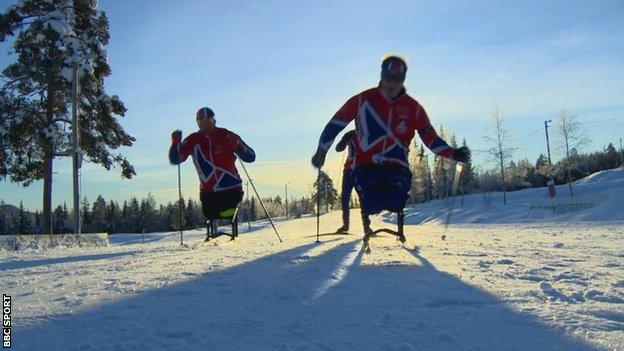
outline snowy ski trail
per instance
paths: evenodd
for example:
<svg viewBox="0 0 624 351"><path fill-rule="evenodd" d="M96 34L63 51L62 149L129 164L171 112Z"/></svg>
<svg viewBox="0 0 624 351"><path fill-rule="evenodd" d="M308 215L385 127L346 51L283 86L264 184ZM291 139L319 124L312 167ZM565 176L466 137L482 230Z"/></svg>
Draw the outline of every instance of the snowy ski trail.
<svg viewBox="0 0 624 351"><path fill-rule="evenodd" d="M370 239L374 251L369 255L362 254L360 235L328 236L315 243L315 217L280 222L278 228L285 242L280 245L270 227L241 234L236 244L198 246L195 250L180 247L177 235L148 235L152 239L144 244L133 236L112 237L110 247L58 249L26 252L0 252L0 287L13 298L14 345L15 350L66 350L209 350L414 350L624 350L624 228L621 223L496 225L449 226L446 241L439 240L445 229L441 225L405 226L409 249L404 249L395 238L384 235ZM332 231L340 225L339 211L321 216L322 232ZM187 232L184 239L190 246L204 239L204 231ZM374 216L373 229L394 226ZM352 233L361 232L361 223L352 222Z"/></svg>

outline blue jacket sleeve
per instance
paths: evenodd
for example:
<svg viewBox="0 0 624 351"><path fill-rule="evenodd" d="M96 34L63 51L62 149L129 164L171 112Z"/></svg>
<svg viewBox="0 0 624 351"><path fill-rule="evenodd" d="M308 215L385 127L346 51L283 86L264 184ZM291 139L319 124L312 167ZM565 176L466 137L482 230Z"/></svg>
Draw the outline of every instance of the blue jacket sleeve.
<svg viewBox="0 0 624 351"><path fill-rule="evenodd" d="M235 151L236 155L243 161L249 163L251 163L255 161L256 157L254 150L252 149L248 146L242 142L242 146L236 150Z"/></svg>
<svg viewBox="0 0 624 351"><path fill-rule="evenodd" d="M255 161L256 157L254 150L245 143L237 134L231 133L229 136L230 141L232 142L232 146L235 154L244 162L251 163Z"/></svg>
<svg viewBox="0 0 624 351"><path fill-rule="evenodd" d="M178 148L179 148L179 144L174 144L173 146L172 144L169 150L169 159L171 164L176 165L182 163L182 161L180 159L180 154Z"/></svg>
<svg viewBox="0 0 624 351"><path fill-rule="evenodd" d="M171 164L175 165L183 163L188 157L191 153L193 148L194 140L191 134L190 136L189 136L180 143L173 143L169 150L169 159Z"/></svg>

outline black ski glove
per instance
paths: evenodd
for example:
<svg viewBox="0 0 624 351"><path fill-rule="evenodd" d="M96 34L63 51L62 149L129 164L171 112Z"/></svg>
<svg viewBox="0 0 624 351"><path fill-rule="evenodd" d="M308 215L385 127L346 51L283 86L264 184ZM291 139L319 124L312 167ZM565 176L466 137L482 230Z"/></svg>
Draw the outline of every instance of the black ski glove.
<svg viewBox="0 0 624 351"><path fill-rule="evenodd" d="M171 134L172 144L176 145L180 143L182 140L182 131L180 130L176 130Z"/></svg>
<svg viewBox="0 0 624 351"><path fill-rule="evenodd" d="M466 147L464 146L457 149L454 149L453 152L452 156L453 160L458 161L456 162L466 163L469 161L470 157L470 150Z"/></svg>
<svg viewBox="0 0 624 351"><path fill-rule="evenodd" d="M321 168L323 165L325 161L326 153L322 149L318 149L314 156L312 157L311 162L313 166L317 168Z"/></svg>

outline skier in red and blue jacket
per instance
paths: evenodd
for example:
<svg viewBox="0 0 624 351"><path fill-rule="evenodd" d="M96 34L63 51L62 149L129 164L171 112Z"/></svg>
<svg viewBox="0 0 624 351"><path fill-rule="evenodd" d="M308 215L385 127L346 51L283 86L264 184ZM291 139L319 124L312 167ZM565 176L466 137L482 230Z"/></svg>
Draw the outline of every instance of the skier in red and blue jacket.
<svg viewBox="0 0 624 351"><path fill-rule="evenodd" d="M255 161L255 153L238 135L226 129L217 127L214 113L209 107L203 107L196 112L196 121L200 130L191 134L182 141L182 133L179 129L172 133L172 144L169 151L169 159L172 164L181 164L191 155L200 181L200 197L202 204L202 209L205 216L210 219L218 216L221 208L234 207L242 200L243 195L241 178L235 165L237 156L243 161L251 163Z"/></svg>
<svg viewBox="0 0 624 351"><path fill-rule="evenodd" d="M408 160L409 145L417 132L423 142L431 151L440 156L465 163L469 158L469 150L464 147L454 149L438 136L431 124L428 116L423 107L414 99L407 94L403 85L406 77L407 66L404 60L396 56L391 56L383 60L381 68L381 79L378 86L360 93L350 98L336 113L325 127L320 137L317 150L311 161L316 168L322 167L327 152L336 137L351 121L355 121L357 145L355 156L355 169L368 169L377 164L410 176ZM370 223L367 214L363 212L365 231L370 231ZM385 175L376 175L378 179Z"/></svg>

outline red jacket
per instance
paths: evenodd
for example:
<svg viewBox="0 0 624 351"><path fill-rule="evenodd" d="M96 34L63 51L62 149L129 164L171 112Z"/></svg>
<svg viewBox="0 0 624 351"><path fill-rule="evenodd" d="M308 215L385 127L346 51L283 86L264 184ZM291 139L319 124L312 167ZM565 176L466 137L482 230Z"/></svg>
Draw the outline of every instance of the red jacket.
<svg viewBox="0 0 624 351"><path fill-rule="evenodd" d="M184 162L191 155L200 180L200 192L213 192L241 188L242 181L235 165L236 155L246 162L254 162L255 154L253 150L243 142L239 136L223 128L216 128L208 133L196 132L185 138L183 142L171 146L169 156L171 163L176 164Z"/></svg>
<svg viewBox="0 0 624 351"><path fill-rule="evenodd" d="M357 139L357 148L355 158L355 167L370 164L399 164L409 168L408 160L409 146L417 131L425 145L434 153L443 157L452 158L453 150L446 142L439 137L432 126L424 109L418 102L402 91L397 98L391 101L384 96L379 87L374 87L350 98L331 119L323 131L320 138L318 148L326 152L333 142L335 138L351 121L355 120Z"/></svg>

